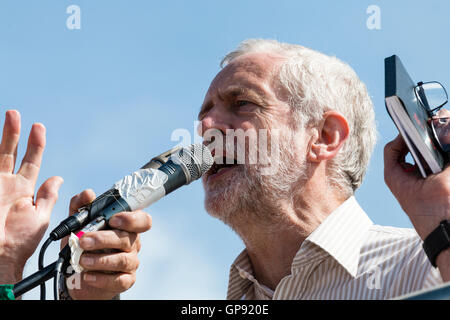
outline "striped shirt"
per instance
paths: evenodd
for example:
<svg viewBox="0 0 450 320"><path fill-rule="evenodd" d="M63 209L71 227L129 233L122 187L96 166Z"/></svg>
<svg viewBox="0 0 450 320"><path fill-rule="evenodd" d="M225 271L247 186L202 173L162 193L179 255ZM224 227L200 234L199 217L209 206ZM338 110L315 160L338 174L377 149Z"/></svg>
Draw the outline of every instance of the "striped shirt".
<svg viewBox="0 0 450 320"><path fill-rule="evenodd" d="M246 249L239 255L231 266L229 280L227 298L231 300L246 299L252 300L279 299L286 300L306 299L389 299L419 290L431 288L443 282L438 270L432 267L422 248L422 241L414 229L406 229L374 225L353 196L328 216L318 228L307 237L294 257L291 267L291 273L282 279L273 291L259 282L254 278L251 263Z"/></svg>

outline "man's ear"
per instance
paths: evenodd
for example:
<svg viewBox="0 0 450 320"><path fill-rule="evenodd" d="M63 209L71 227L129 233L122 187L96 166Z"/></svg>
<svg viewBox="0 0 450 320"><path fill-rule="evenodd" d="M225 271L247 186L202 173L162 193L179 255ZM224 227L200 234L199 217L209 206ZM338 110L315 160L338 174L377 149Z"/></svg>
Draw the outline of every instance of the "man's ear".
<svg viewBox="0 0 450 320"><path fill-rule="evenodd" d="M320 124L313 133L310 143L310 147L308 153L308 160L312 162L318 162L334 158L345 142L349 135L349 126L345 117L340 113L336 111L329 111L324 113L323 118Z"/></svg>

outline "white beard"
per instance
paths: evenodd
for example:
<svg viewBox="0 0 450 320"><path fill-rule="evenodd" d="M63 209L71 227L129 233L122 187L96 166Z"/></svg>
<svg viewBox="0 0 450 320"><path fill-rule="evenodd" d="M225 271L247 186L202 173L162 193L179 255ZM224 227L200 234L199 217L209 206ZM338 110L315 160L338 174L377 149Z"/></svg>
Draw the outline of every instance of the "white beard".
<svg viewBox="0 0 450 320"><path fill-rule="evenodd" d="M307 176L307 168L305 159L299 159L299 152L292 150L294 143L291 138L279 143L278 171L271 175L261 175L262 166L257 164L252 165L244 164L236 166L223 177L219 177L216 181L208 182L203 177L203 183L205 191L205 208L210 215L221 220L235 230L240 224L258 221L268 226L277 224L283 217L277 214L281 201L293 201L293 195L304 182Z"/></svg>

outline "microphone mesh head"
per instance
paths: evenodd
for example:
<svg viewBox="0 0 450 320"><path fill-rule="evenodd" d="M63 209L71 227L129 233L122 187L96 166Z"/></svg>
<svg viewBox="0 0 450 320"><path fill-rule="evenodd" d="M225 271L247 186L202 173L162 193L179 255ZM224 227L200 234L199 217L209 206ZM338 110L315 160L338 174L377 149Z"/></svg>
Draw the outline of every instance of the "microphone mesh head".
<svg viewBox="0 0 450 320"><path fill-rule="evenodd" d="M214 162L214 160L210 151L205 145L198 143L200 144L193 144L187 147L181 149L175 154L174 160L179 164L186 168L189 172L190 176L187 182L188 184L193 181L198 179L205 173L210 169Z"/></svg>

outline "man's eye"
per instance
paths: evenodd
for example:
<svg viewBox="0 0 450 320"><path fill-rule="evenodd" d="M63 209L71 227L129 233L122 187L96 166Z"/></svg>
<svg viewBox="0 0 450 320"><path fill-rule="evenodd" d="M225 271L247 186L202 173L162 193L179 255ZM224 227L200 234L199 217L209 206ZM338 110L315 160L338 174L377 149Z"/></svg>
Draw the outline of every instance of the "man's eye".
<svg viewBox="0 0 450 320"><path fill-rule="evenodd" d="M240 106L244 106L248 104L249 104L249 102L244 100L241 100L237 101L237 106L242 107Z"/></svg>
<svg viewBox="0 0 450 320"><path fill-rule="evenodd" d="M248 113L252 113L256 111L258 107L256 104L250 101L246 100L236 100L235 104L234 102L235 109L236 107L236 112Z"/></svg>

